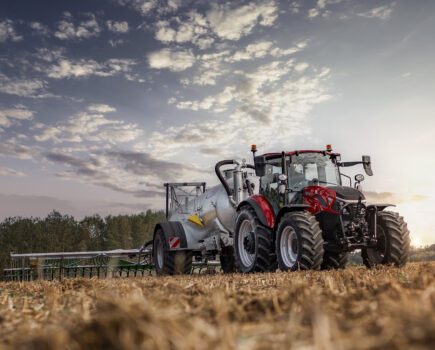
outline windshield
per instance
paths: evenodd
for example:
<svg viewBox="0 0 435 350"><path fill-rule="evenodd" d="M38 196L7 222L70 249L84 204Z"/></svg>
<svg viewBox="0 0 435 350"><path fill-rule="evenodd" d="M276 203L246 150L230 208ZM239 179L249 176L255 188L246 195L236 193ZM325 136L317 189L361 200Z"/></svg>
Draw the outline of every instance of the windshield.
<svg viewBox="0 0 435 350"><path fill-rule="evenodd" d="M307 186L314 185L341 185L338 167L333 159L328 155L324 155L321 153L300 153L298 156L292 155L288 173L289 179L289 187L294 190L300 190Z"/></svg>

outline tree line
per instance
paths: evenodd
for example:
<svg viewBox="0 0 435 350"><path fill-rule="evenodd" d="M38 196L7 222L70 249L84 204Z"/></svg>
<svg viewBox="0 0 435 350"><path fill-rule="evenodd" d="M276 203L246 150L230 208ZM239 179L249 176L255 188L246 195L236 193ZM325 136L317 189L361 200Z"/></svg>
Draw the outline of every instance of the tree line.
<svg viewBox="0 0 435 350"><path fill-rule="evenodd" d="M10 252L19 253L32 253L82 251L89 251L140 248L144 242L152 239L153 234L156 223L165 220L165 215L163 211L154 212L150 210L146 212L134 215L107 216L103 218L98 215L89 216L80 221L69 215L63 215L55 210L44 218L34 218L10 217L0 223L0 277L3 269L10 266Z"/></svg>

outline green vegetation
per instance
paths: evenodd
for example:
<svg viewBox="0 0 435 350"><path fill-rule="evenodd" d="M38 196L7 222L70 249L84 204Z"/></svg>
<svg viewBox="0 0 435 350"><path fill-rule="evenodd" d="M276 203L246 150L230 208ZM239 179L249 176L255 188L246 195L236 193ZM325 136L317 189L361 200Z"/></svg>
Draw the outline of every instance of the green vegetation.
<svg viewBox="0 0 435 350"><path fill-rule="evenodd" d="M10 267L9 252L24 253L83 251L140 248L144 242L151 239L157 222L165 220L165 214L161 211L155 212L149 211L135 215L108 216L103 218L98 215L89 216L78 222L72 216L62 215L58 212L54 211L45 218L33 218L11 217L0 223L0 279L3 268Z"/></svg>

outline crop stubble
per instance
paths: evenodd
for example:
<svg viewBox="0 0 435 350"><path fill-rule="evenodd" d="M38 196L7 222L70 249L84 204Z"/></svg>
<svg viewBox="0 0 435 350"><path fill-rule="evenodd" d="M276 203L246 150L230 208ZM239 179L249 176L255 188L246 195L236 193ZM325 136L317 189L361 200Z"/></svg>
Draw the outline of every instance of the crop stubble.
<svg viewBox="0 0 435 350"><path fill-rule="evenodd" d="M133 278L98 280L71 279L60 282L43 281L22 283L6 282L0 283L0 349L220 349L435 349L435 263L412 263L402 268L384 267L368 270L362 266L336 271L277 273L245 275L203 275Z"/></svg>

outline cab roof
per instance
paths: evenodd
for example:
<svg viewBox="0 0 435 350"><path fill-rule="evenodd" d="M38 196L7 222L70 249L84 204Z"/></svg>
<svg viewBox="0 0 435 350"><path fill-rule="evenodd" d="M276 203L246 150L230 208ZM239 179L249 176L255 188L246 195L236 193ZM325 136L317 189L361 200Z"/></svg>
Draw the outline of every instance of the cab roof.
<svg viewBox="0 0 435 350"><path fill-rule="evenodd" d="M295 155L293 154L300 153L324 153L328 155L336 156L340 156L341 155L340 153L336 153L323 150L295 150L297 151L286 152L285 155L288 156ZM282 155L282 153L267 153L262 155L262 156L268 158L272 158L277 157Z"/></svg>

